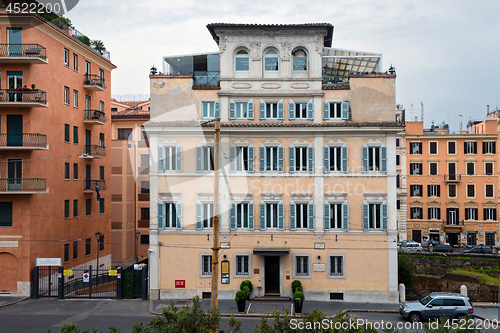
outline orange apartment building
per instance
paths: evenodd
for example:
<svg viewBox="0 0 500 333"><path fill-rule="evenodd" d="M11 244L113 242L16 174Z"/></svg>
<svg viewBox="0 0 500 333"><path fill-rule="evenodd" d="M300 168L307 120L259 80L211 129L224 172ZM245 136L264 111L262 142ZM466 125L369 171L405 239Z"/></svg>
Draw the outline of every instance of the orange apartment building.
<svg viewBox="0 0 500 333"><path fill-rule="evenodd" d="M149 244L149 145L146 137L141 129L143 123L150 120L149 101L135 102L118 102L112 99L111 106L112 133L111 166L111 186L112 238L111 236L113 265L127 267L147 257Z"/></svg>
<svg viewBox="0 0 500 333"><path fill-rule="evenodd" d="M116 68L110 61L72 37L71 30L63 31L37 15L7 15L6 11L0 11L0 269L2 273L0 280L0 292L13 295L30 295L31 287L30 277L37 258L60 258L64 268L95 265L98 248L101 266L108 268L111 264L111 249L109 245L111 229L111 201L105 183L111 176L111 159L107 157L106 148L111 145L111 122L107 119L111 101L110 88L111 71ZM96 201L95 184L99 184L101 201Z"/></svg>
<svg viewBox="0 0 500 333"><path fill-rule="evenodd" d="M498 167L496 150L498 138L497 124L496 120L487 120L482 123L482 133L466 134L451 134L447 131L424 131L422 122L406 122L406 137L408 186L407 237L419 242L434 239L454 245L483 245L494 246L499 243L497 203L498 180L497 171Z"/></svg>

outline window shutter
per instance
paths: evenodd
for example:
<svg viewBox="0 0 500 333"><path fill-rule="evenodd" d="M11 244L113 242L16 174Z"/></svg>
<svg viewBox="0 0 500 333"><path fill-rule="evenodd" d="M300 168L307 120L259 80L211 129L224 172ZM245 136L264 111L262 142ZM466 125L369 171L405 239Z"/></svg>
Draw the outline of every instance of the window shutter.
<svg viewBox="0 0 500 333"><path fill-rule="evenodd" d="M199 146L197 146L196 149L196 172L203 172L203 168L202 151L203 147Z"/></svg>
<svg viewBox="0 0 500 333"><path fill-rule="evenodd" d="M457 208L455 209L456 213L456 217L457 225L460 219L459 216L459 209Z"/></svg>
<svg viewBox="0 0 500 333"><path fill-rule="evenodd" d="M308 169L308 173L314 173L314 147L307 147L307 151L308 163L307 167Z"/></svg>
<svg viewBox="0 0 500 333"><path fill-rule="evenodd" d="M464 142L464 154L467 154L467 142Z"/></svg>
<svg viewBox="0 0 500 333"><path fill-rule="evenodd" d="M230 158L230 172L236 172L236 147L234 146L230 146L230 155L229 160Z"/></svg>
<svg viewBox="0 0 500 333"><path fill-rule="evenodd" d="M157 222L157 227L159 230L163 230L165 227L165 208L164 203L158 203L157 208L158 221Z"/></svg>
<svg viewBox="0 0 500 333"><path fill-rule="evenodd" d="M278 102L278 119L284 119L284 102Z"/></svg>
<svg viewBox="0 0 500 333"><path fill-rule="evenodd" d="M249 146L248 149L248 172L253 173L254 171L254 148L253 146Z"/></svg>
<svg viewBox="0 0 500 333"><path fill-rule="evenodd" d="M266 171L266 158L265 153L266 155L266 150L264 146L260 146L259 149L259 170L262 174L263 173Z"/></svg>
<svg viewBox="0 0 500 333"><path fill-rule="evenodd" d="M308 230L314 231L315 230L314 215L314 204L310 203L309 203L307 207L308 207Z"/></svg>
<svg viewBox="0 0 500 333"><path fill-rule="evenodd" d="M380 171L383 173L387 173L387 148L386 146L382 146L381 148L380 146Z"/></svg>
<svg viewBox="0 0 500 333"><path fill-rule="evenodd" d="M362 147L362 171L363 173L367 173L368 171L368 147Z"/></svg>
<svg viewBox="0 0 500 333"><path fill-rule="evenodd" d="M342 102L341 105L341 115L342 119L346 120L349 119L349 102Z"/></svg>
<svg viewBox="0 0 500 333"><path fill-rule="evenodd" d="M330 204L324 204L324 230L330 230Z"/></svg>
<svg viewBox="0 0 500 333"><path fill-rule="evenodd" d="M347 146L343 146L341 149L342 161L342 171L343 173L347 173L348 171L348 148Z"/></svg>
<svg viewBox="0 0 500 333"><path fill-rule="evenodd" d="M182 203L176 203L176 209L177 221L176 228L177 230L181 230L182 228Z"/></svg>
<svg viewBox="0 0 500 333"><path fill-rule="evenodd" d="M289 205L289 221L290 225L289 227L292 231L296 230L296 205L292 203L290 204Z"/></svg>
<svg viewBox="0 0 500 333"><path fill-rule="evenodd" d="M250 203L248 205L248 229L250 230L254 230L254 204Z"/></svg>
<svg viewBox="0 0 500 333"><path fill-rule="evenodd" d="M323 147L323 172L325 173L329 173L330 171L330 147Z"/></svg>
<svg viewBox="0 0 500 333"><path fill-rule="evenodd" d="M496 151L496 142L492 142L492 153L494 153L495 155Z"/></svg>
<svg viewBox="0 0 500 333"><path fill-rule="evenodd" d="M295 147L289 147L289 173L295 173Z"/></svg>
<svg viewBox="0 0 500 333"><path fill-rule="evenodd" d="M430 186L428 183L427 188L428 197L431 197L431 184Z"/></svg>
<svg viewBox="0 0 500 333"><path fill-rule="evenodd" d="M496 220L497 218L497 210L495 207L493 210L493 220Z"/></svg>
<svg viewBox="0 0 500 333"><path fill-rule="evenodd" d="M487 212L486 208L483 208L483 220L487 220L487 213L485 212Z"/></svg>
<svg viewBox="0 0 500 333"><path fill-rule="evenodd" d="M235 119L236 117L236 112L235 107L236 109L236 103L234 102L230 102L229 105L229 119Z"/></svg>
<svg viewBox="0 0 500 333"><path fill-rule="evenodd" d="M428 219L431 219L431 209L429 206L428 211Z"/></svg>
<svg viewBox="0 0 500 333"><path fill-rule="evenodd" d="M329 103L328 102L324 102L323 105L323 119L330 119L329 107Z"/></svg>
<svg viewBox="0 0 500 333"><path fill-rule="evenodd" d="M295 119L295 103L289 102L288 105L288 111L289 119L291 120Z"/></svg>
<svg viewBox="0 0 500 333"><path fill-rule="evenodd" d="M265 115L266 107L266 103L264 102L259 102L259 119L266 119Z"/></svg>
<svg viewBox="0 0 500 333"><path fill-rule="evenodd" d="M202 230L203 228L203 204L201 203L196 203L196 230Z"/></svg>
<svg viewBox="0 0 500 333"><path fill-rule="evenodd" d="M441 219L441 215L440 214L441 208L437 208L437 219Z"/></svg>
<svg viewBox="0 0 500 333"><path fill-rule="evenodd" d="M180 146L176 146L176 171L178 172L182 172L182 147Z"/></svg>
<svg viewBox="0 0 500 333"><path fill-rule="evenodd" d="M284 204L282 203L278 203L278 230L284 230Z"/></svg>
<svg viewBox="0 0 500 333"><path fill-rule="evenodd" d="M486 151L486 142L483 141L482 144L482 151L484 155Z"/></svg>
<svg viewBox="0 0 500 333"><path fill-rule="evenodd" d="M381 204L381 210L382 228L384 230L388 230L388 205L386 204Z"/></svg>
<svg viewBox="0 0 500 333"><path fill-rule="evenodd" d="M422 142L418 142L419 152L419 154L423 154L422 146Z"/></svg>
<svg viewBox="0 0 500 333"><path fill-rule="evenodd" d="M278 148L277 146L278 158L278 172L283 173L284 171L284 148L283 146L279 146Z"/></svg>
<svg viewBox="0 0 500 333"><path fill-rule="evenodd" d="M234 203L232 203L230 209L230 230L235 230L237 229L236 220L236 204Z"/></svg>
<svg viewBox="0 0 500 333"><path fill-rule="evenodd" d="M342 230L347 231L349 230L349 204L342 203Z"/></svg>
<svg viewBox="0 0 500 333"><path fill-rule="evenodd" d="M253 121L254 117L254 102L248 102L247 111L248 109L248 119L252 119Z"/></svg>
<svg viewBox="0 0 500 333"><path fill-rule="evenodd" d="M363 230L365 231L369 230L369 206L368 204L364 204L362 205L363 215Z"/></svg>
<svg viewBox="0 0 500 333"><path fill-rule="evenodd" d="M221 117L221 102L215 102L214 104L215 114L215 118L216 118L220 119Z"/></svg>
<svg viewBox="0 0 500 333"><path fill-rule="evenodd" d="M474 142L473 144L474 154L477 154L477 142Z"/></svg>
<svg viewBox="0 0 500 333"><path fill-rule="evenodd" d="M164 172L165 170L165 165L164 161L165 153L165 147L163 146L158 146L158 172Z"/></svg>
<svg viewBox="0 0 500 333"><path fill-rule="evenodd" d="M260 230L266 230L266 206L264 203L260 203L259 206L259 226Z"/></svg>
<svg viewBox="0 0 500 333"><path fill-rule="evenodd" d="M307 119L312 120L314 117L314 103L312 102L308 102L307 105Z"/></svg>
<svg viewBox="0 0 500 333"><path fill-rule="evenodd" d="M437 185L437 197L440 197L440 185Z"/></svg>

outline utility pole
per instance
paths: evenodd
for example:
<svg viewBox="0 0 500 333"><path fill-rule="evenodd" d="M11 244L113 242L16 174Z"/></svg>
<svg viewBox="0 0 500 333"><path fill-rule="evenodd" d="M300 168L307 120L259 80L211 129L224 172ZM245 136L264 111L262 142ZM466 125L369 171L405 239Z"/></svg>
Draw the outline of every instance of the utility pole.
<svg viewBox="0 0 500 333"><path fill-rule="evenodd" d="M218 308L218 273L219 239L219 178L220 160L219 156L220 148L220 118L215 118L215 136L214 159L214 205L213 209L214 213L213 220L213 236L212 259L212 274L211 297L211 310Z"/></svg>

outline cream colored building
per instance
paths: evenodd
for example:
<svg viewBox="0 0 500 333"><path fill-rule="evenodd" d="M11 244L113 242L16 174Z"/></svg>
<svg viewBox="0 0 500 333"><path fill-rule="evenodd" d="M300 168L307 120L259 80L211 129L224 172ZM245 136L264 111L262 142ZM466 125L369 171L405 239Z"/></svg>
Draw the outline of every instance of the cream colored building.
<svg viewBox="0 0 500 333"><path fill-rule="evenodd" d="M163 75L151 75L151 121L144 125L149 137L152 159L150 171L150 210L151 214L149 258L150 297L154 299L210 297L213 197L213 117L221 117L221 181L220 200L221 222L220 234L221 248L219 261L228 260L230 267L229 279L224 281L219 277L219 298L232 300L242 280L250 279L254 285L253 297L268 295L291 296L291 282L296 279L302 282L306 299L378 302L398 302L397 279L396 138L403 128L396 120L395 103L395 74L380 73L381 54L332 49L333 26L328 24L268 25L231 24L208 24L208 29L219 47L219 54L165 57Z"/></svg>

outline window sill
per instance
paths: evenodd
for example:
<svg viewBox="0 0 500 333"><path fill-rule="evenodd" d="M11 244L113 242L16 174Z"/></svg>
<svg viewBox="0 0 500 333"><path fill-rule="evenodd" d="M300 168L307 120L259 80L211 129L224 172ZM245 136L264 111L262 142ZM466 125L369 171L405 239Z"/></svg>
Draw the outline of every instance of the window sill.
<svg viewBox="0 0 500 333"><path fill-rule="evenodd" d="M308 124L313 122L315 120L313 119L300 118L296 118L294 119L290 119L291 123L296 124Z"/></svg>
<svg viewBox="0 0 500 333"><path fill-rule="evenodd" d="M332 279L346 279L346 276L344 275L328 275L327 278Z"/></svg>

